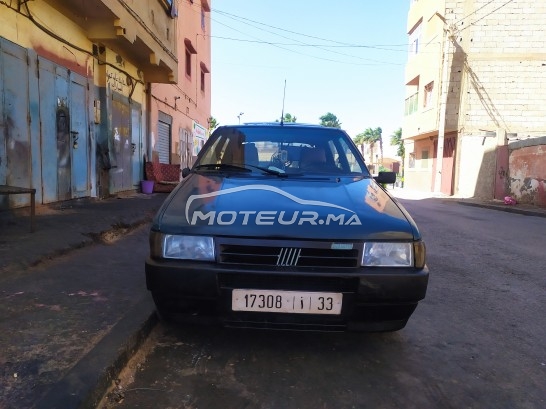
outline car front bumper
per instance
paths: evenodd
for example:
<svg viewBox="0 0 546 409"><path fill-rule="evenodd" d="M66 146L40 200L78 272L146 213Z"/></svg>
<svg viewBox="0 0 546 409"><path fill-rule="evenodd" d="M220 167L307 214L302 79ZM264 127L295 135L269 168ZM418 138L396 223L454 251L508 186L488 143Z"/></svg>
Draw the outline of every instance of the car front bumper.
<svg viewBox="0 0 546 409"><path fill-rule="evenodd" d="M148 258L145 265L147 287L152 293L159 310L172 312L177 318L190 319L197 322L215 318L225 326L304 330L318 330L391 331L403 328L415 309L419 301L425 297L429 275L427 266L421 270L392 268L327 269L323 268L305 269L259 268L244 266L227 266L214 263L174 260L156 260ZM232 289L274 290L314 292L343 292L343 303L340 315L297 314L291 313L231 311Z"/></svg>

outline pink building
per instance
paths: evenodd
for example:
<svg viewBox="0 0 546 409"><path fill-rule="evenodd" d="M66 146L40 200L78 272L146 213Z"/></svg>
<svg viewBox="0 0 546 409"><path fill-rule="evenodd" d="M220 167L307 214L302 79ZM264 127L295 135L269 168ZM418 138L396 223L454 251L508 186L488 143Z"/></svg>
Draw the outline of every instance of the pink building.
<svg viewBox="0 0 546 409"><path fill-rule="evenodd" d="M176 26L178 66L178 82L172 84L156 83L150 84L148 129L149 145L148 160L164 163L181 164L181 168L191 165L197 153L208 135L209 121L211 114L211 53L210 0L173 0L172 12L178 21Z"/></svg>

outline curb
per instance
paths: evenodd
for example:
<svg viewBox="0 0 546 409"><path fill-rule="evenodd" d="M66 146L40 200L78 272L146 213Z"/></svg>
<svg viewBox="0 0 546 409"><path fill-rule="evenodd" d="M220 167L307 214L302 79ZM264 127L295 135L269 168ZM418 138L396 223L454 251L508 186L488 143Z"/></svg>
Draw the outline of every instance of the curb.
<svg viewBox="0 0 546 409"><path fill-rule="evenodd" d="M469 206L480 207L494 210L507 212L525 215L531 216L542 217L546 217L546 211L543 212L530 209L525 209L519 208L515 206L507 206L509 205L504 206L490 205L486 203L481 203L461 201L457 201L457 203L462 205Z"/></svg>
<svg viewBox="0 0 546 409"><path fill-rule="evenodd" d="M154 328L158 321L151 298L144 297L124 315L100 341L59 381L34 405L35 409L95 409L108 389Z"/></svg>
<svg viewBox="0 0 546 409"><path fill-rule="evenodd" d="M153 216L148 216L136 220L130 223L123 223L121 220L114 223L102 230L89 231L81 234L81 238L69 242L64 246L36 256L25 261L13 262L0 267L0 272L5 273L15 271L23 268L27 269L36 267L44 263L78 250L100 243L105 243L113 241L105 239L108 235L115 236L122 236L133 231L146 224L152 222Z"/></svg>

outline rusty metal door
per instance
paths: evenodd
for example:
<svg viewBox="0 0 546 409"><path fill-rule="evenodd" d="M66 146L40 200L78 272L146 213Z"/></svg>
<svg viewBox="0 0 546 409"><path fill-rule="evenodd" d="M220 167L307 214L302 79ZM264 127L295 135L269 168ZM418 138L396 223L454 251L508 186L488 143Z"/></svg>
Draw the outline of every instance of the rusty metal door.
<svg viewBox="0 0 546 409"><path fill-rule="evenodd" d="M41 171L41 180L43 196L43 203L51 203L59 200L58 189L58 174L59 170L58 145L58 135L57 128L61 125L59 116L62 115L58 112L67 104L67 70L60 67L48 60L39 57L38 60L40 105L39 109L40 121ZM66 188L63 188L63 198L69 199L71 195L66 195ZM57 89L59 84L62 89Z"/></svg>
<svg viewBox="0 0 546 409"><path fill-rule="evenodd" d="M508 189L508 180L509 158L509 154L508 145L502 145L497 147L496 158L496 172L495 183L494 198L503 200L507 193Z"/></svg>
<svg viewBox="0 0 546 409"><path fill-rule="evenodd" d="M142 110L139 104L134 104L133 102L131 110L131 133L132 143L131 147L132 153L132 180L133 188L139 188L140 180L144 178L144 170L143 149L141 127Z"/></svg>
<svg viewBox="0 0 546 409"><path fill-rule="evenodd" d="M46 59L38 57L39 78L41 139L43 202L46 203L71 199L90 195L90 171L89 120L87 112L87 82L86 78Z"/></svg>
<svg viewBox="0 0 546 409"><path fill-rule="evenodd" d="M444 140L444 146L442 159L441 182L441 193L448 195L453 195L453 171L456 146L456 137L446 137ZM433 164L432 168L433 172L432 185L432 191L434 191L435 181L435 177L437 177L436 166L437 168L437 156L438 142L437 138L434 142L434 149Z"/></svg>
<svg viewBox="0 0 546 409"><path fill-rule="evenodd" d="M186 129L180 128L179 132L180 144L180 153L179 151L181 162L181 168L191 167L193 163L193 139L192 135L190 131Z"/></svg>
<svg viewBox="0 0 546 409"><path fill-rule="evenodd" d="M90 184L89 180L90 172L90 143L87 105L88 107L87 88L87 79L79 75L72 72L70 75L69 92L70 128L70 135L69 146L72 163L71 170L72 197L75 198L90 196Z"/></svg>
<svg viewBox="0 0 546 409"><path fill-rule="evenodd" d="M88 143L87 86L86 78L48 60L37 56L34 52L0 38L0 183L37 189L36 201L46 203L90 195L90 152ZM10 197L11 206L27 205L29 200L24 194ZM74 134L79 135L79 145L74 149Z"/></svg>
<svg viewBox="0 0 546 409"><path fill-rule="evenodd" d="M29 122L30 118L29 107L29 66L27 50L10 42L0 39L0 184L4 184L23 187L31 187L32 164L31 159L31 144ZM12 195L0 197L0 207L18 207L28 205L31 200L25 195Z"/></svg>
<svg viewBox="0 0 546 409"><path fill-rule="evenodd" d="M126 101L122 101L120 97L114 96L112 103L112 120L110 134L113 156L112 154L111 185L111 191L114 193L133 189L132 172L132 144L131 128L132 116L130 106Z"/></svg>

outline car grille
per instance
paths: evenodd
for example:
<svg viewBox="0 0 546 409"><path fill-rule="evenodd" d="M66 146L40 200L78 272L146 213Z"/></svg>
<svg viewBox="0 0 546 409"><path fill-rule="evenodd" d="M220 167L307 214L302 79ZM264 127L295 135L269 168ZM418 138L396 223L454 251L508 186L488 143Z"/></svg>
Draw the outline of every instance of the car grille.
<svg viewBox="0 0 546 409"><path fill-rule="evenodd" d="M230 273L228 274L218 274L218 281L219 287L223 290L230 290L234 288L247 288L277 290L284 290L305 291L354 293L358 290L359 281L359 277L316 276L305 274L298 275L290 274L278 274L273 273L267 274L258 274Z"/></svg>
<svg viewBox="0 0 546 409"><path fill-rule="evenodd" d="M359 248L343 249L331 249L331 243L293 242L283 246L278 241L270 242L265 241L256 244L256 241L245 243L229 243L227 241L219 244L219 263L224 264L253 265L283 267L321 267L354 268L359 266Z"/></svg>

